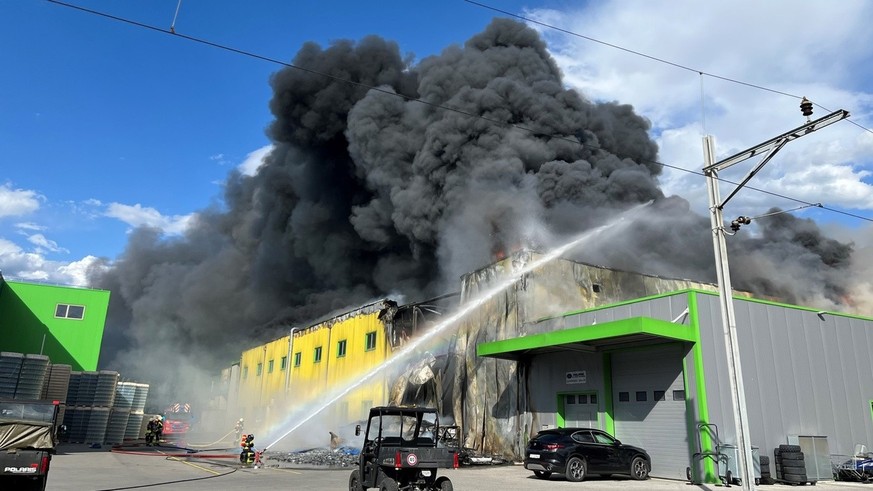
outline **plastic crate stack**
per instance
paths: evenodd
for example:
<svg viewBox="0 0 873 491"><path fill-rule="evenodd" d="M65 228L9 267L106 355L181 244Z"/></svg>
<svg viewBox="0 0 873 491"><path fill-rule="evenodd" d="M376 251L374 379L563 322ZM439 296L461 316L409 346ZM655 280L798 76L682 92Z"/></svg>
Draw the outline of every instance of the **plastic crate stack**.
<svg viewBox="0 0 873 491"><path fill-rule="evenodd" d="M776 474L776 481L794 485L816 484L808 479L804 456L800 446L796 445L780 445L774 449L774 455Z"/></svg>

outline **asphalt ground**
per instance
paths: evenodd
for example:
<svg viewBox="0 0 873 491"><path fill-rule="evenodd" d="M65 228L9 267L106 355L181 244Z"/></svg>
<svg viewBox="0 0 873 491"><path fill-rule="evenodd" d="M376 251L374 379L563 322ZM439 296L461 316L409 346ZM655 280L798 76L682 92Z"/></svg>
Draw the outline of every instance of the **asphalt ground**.
<svg viewBox="0 0 873 491"><path fill-rule="evenodd" d="M262 468L247 468L240 465L238 459L239 452L233 449L203 451L192 455L171 446L149 447L132 445L113 450L110 446L95 448L79 444L62 444L52 461L47 486L48 491L70 490L74 491L175 490L189 491L200 490L347 490L351 468L340 469L308 468L267 460ZM694 485L686 482L657 479L636 481L616 476L607 479L592 477L580 483L573 483L554 476L547 481L535 478L531 472L517 465L486 465L440 470L438 474L450 477L455 490L496 491L521 490L607 490L611 489L634 490L713 490L742 489L738 486ZM813 490L844 490L863 489L873 491L873 484L820 481ZM798 487L778 485L758 486L760 490L778 491L782 489L798 491Z"/></svg>

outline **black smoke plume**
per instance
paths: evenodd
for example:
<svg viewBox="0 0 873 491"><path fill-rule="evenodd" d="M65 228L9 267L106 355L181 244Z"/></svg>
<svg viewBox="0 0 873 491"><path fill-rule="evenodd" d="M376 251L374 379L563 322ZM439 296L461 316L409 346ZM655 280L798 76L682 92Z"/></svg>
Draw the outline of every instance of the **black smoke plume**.
<svg viewBox="0 0 873 491"><path fill-rule="evenodd" d="M652 219L641 220L623 240L579 252L583 260L615 268L715 282L709 220L692 212L684 199L664 196L658 185L657 147L648 135L650 124L629 106L614 102L595 103L563 85L561 73L536 32L520 23L497 19L462 46L453 46L414 65L403 57L397 44L372 36L356 42L339 41L326 48L306 43L292 63L336 78L286 67L273 75L270 107L275 119L266 131L275 146L256 175L229 174L225 192L226 210L206 209L182 238L166 239L154 230L136 230L122 255L91 284L113 291L101 365L165 384L199 368L209 372L231 365L244 350L339 309L354 307L381 296L419 300L458 289L458 276L492 262L495 252L524 246L547 248L603 221L616 211L654 199ZM799 301L817 297L835 300L845 293L839 272L849 259L851 247L823 238L814 223L784 215L761 223L761 237L732 241L733 251L752 265L735 270L734 286ZM811 280L798 290L797 277Z"/></svg>

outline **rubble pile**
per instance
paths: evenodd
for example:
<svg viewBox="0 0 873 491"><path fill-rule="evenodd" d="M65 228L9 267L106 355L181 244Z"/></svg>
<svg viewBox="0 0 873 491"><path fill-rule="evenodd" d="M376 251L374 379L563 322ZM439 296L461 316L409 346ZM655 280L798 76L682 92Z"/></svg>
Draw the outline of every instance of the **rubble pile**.
<svg viewBox="0 0 873 491"><path fill-rule="evenodd" d="M357 465L360 451L357 449L349 447L339 447L334 451L322 448L311 449L302 451L272 454L268 455L270 460L284 462L296 465L326 467L334 468L339 467L349 467Z"/></svg>

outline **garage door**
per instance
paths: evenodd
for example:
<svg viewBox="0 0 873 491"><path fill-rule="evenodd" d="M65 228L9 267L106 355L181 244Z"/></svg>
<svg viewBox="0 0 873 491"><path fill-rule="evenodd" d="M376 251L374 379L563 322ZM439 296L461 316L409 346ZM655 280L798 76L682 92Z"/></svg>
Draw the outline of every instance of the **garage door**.
<svg viewBox="0 0 873 491"><path fill-rule="evenodd" d="M690 462L685 413L685 393L682 372L682 345L667 345L661 347L615 353L612 357L612 371L615 436L624 443L645 448L652 458L652 476L684 479L686 468Z"/></svg>

